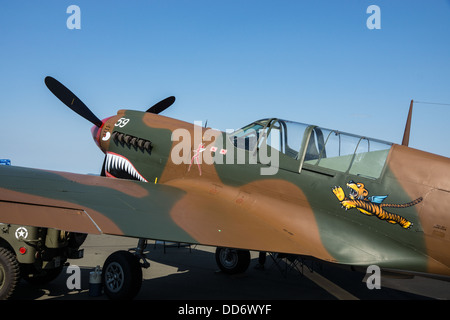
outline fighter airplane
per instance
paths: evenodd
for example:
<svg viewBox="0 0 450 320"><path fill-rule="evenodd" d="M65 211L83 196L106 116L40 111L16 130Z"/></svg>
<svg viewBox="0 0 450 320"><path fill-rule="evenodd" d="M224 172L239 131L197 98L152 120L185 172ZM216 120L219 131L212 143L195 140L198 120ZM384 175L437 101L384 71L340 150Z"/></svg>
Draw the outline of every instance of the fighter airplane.
<svg viewBox="0 0 450 320"><path fill-rule="evenodd" d="M107 234L139 238L138 245L134 253L119 251L109 256L103 267L104 290L110 298L133 298L139 290L142 280L141 266L148 266L143 251L147 239L199 244L217 247L216 259L223 272L243 272L250 263L249 250L308 256L335 263L362 267L376 265L383 269L450 277L450 159L407 147L407 139L401 145L311 125L275 118L258 120L232 133L227 133L163 116L161 112L175 101L175 97L169 97L145 111L119 110L116 115L101 120L72 92L52 77L46 77L45 85L67 106L93 124L92 133L94 140L105 156L101 176L84 175L18 167L0 167L0 221L91 234Z"/></svg>

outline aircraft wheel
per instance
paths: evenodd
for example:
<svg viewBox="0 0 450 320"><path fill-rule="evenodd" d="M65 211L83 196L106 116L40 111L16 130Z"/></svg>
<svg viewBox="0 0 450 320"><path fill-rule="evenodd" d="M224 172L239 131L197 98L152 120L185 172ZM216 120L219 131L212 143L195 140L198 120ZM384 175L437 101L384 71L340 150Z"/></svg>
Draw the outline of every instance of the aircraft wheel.
<svg viewBox="0 0 450 320"><path fill-rule="evenodd" d="M241 250L228 248L218 247L215 254L216 261L220 269L225 273L230 274L234 274L241 273L246 271L250 263L250 252L247 250Z"/></svg>
<svg viewBox="0 0 450 320"><path fill-rule="evenodd" d="M133 299L140 290L142 282L142 270L137 257L128 251L119 251L112 253L106 260L102 272L102 279L105 293L109 298L114 300L125 299Z"/></svg>
<svg viewBox="0 0 450 320"><path fill-rule="evenodd" d="M0 300L5 300L9 298L13 293L20 278L20 267L18 262L15 256L12 252L5 248L0 247Z"/></svg>

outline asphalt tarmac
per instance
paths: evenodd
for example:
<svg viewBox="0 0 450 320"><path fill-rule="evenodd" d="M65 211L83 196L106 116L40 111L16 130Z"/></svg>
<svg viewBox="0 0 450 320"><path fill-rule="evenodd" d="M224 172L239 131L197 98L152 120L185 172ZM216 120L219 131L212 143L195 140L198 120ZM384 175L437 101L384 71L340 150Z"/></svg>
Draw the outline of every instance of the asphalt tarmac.
<svg viewBox="0 0 450 320"><path fill-rule="evenodd" d="M393 279L381 276L381 289L369 289L365 281L366 273L349 270L351 268L338 266L319 261L305 260L303 265L299 264L295 267L268 255L263 269L256 268L258 260L258 252L251 252L251 265L245 273L237 275L227 275L218 271L214 256L215 248L202 246L179 246L175 244L164 244L160 242L148 241L147 254L151 267L143 270L143 278L142 288L134 300L219 301L250 301L348 300L450 300L450 282L415 276L411 279ZM96 266L102 267L108 255L118 250L125 250L136 247L138 239L102 235L98 236L89 235L84 245L84 258L77 260L69 260L70 264L78 266L81 272L80 289L68 289L67 282L71 275L65 267L57 279L41 287L34 287L22 280L19 284L12 300L108 300L105 294L93 298L89 292L89 276Z"/></svg>

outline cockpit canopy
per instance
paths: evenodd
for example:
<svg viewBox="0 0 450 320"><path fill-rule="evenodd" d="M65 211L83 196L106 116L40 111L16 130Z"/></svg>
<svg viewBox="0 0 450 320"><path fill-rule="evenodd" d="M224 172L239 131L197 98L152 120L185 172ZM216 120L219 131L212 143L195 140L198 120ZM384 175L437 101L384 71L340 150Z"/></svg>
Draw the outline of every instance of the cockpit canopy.
<svg viewBox="0 0 450 320"><path fill-rule="evenodd" d="M298 161L298 171L309 168L322 168L342 172L374 179L379 178L381 174L392 143L320 127L281 119L271 118L256 121L230 134L230 138L235 147L252 151L264 144L280 152L280 169L283 165L283 158L289 158Z"/></svg>

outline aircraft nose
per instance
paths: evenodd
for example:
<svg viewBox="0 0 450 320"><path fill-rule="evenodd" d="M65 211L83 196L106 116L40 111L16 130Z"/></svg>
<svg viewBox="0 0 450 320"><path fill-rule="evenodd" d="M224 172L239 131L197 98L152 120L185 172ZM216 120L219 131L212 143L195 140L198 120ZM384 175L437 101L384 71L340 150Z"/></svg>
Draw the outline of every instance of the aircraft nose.
<svg viewBox="0 0 450 320"><path fill-rule="evenodd" d="M112 118L113 117L109 117L102 120L101 119L102 123L100 127L95 125L91 128L91 133L94 140L98 147L104 152L104 148L102 148L103 141L104 142L110 141L109 140L111 133L109 130L109 126L105 125L110 118Z"/></svg>
<svg viewBox="0 0 450 320"><path fill-rule="evenodd" d="M94 125L91 129L91 133L96 144L100 147L99 138L100 133L102 128L104 124L102 120L102 125L99 127Z"/></svg>

